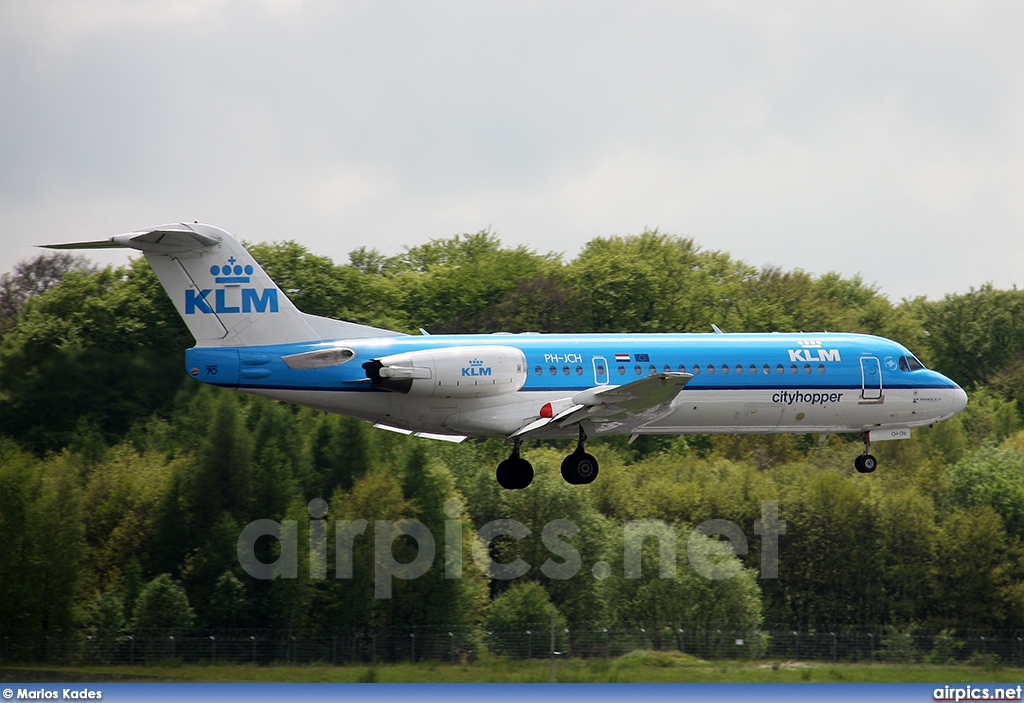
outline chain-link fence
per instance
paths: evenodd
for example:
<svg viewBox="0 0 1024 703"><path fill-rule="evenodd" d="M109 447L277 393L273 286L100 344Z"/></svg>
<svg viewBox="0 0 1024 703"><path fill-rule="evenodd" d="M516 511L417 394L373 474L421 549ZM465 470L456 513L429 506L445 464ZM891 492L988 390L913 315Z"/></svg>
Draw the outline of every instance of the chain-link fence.
<svg viewBox="0 0 1024 703"><path fill-rule="evenodd" d="M550 626L528 624L516 628L490 632L483 629L436 628L342 631L300 630L217 631L187 636L162 631L127 634L115 637L83 636L5 636L0 639L1 662L136 664L161 662L334 664L416 662L422 660L460 662L471 661L484 651L517 659L548 658L553 651L561 658L613 658L637 650L681 652L703 659L748 659L928 663L965 663L1024 667L1024 631L875 631L768 629L749 631L668 626L634 627L571 626L553 631Z"/></svg>

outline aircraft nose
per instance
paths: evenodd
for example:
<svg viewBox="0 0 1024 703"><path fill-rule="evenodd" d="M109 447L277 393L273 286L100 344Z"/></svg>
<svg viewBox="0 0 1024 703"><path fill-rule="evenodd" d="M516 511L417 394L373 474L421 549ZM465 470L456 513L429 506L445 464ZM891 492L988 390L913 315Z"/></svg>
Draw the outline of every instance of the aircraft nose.
<svg viewBox="0 0 1024 703"><path fill-rule="evenodd" d="M951 409L953 415L958 414L966 408L968 401L968 397L965 391L961 387L957 387L953 392L951 400Z"/></svg>

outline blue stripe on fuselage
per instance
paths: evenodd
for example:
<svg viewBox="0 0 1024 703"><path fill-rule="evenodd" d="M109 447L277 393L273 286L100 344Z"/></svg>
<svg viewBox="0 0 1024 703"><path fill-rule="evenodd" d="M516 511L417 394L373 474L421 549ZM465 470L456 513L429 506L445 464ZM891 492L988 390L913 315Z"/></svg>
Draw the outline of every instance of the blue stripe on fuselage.
<svg viewBox="0 0 1024 703"><path fill-rule="evenodd" d="M506 346L521 349L527 358L527 379L522 391L578 391L603 384L622 385L650 375L652 366L656 372L681 370L695 374L686 389L762 390L767 389L845 389L862 387L861 357L877 358L885 388L953 388L957 384L930 370L903 371L898 368L898 358L910 354L903 346L890 340L868 335L823 333L819 334L668 334L634 335L612 334L586 335L447 335L394 337L237 348L242 361L238 387L308 390L368 390L362 363L383 356L426 349L466 346ZM337 366L303 370L288 369L281 356L338 346L350 347L355 353L353 360ZM197 379L222 384L222 379L204 378L203 356L212 349L189 349L187 360L188 370L201 369ZM246 377L246 357L261 357L259 378ZM629 356L629 362L616 362L616 354ZM636 362L637 355L650 360ZM218 354L230 351L219 347ZM599 373L603 358L604 374Z"/></svg>

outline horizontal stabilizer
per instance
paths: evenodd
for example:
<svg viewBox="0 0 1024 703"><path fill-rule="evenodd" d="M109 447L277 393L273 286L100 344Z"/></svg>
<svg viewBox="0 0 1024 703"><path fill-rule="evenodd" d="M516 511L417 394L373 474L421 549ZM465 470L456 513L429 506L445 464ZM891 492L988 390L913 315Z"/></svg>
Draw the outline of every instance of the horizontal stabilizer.
<svg viewBox="0 0 1024 703"><path fill-rule="evenodd" d="M55 244L38 245L39 247L57 250L89 250L113 248L128 248L124 245L116 242L111 239L95 241Z"/></svg>
<svg viewBox="0 0 1024 703"><path fill-rule="evenodd" d="M202 232L184 223L159 226L148 230L115 235L106 240L61 244L41 245L45 248L70 250L83 249L130 248L152 254L170 254L202 250L220 243L221 239Z"/></svg>

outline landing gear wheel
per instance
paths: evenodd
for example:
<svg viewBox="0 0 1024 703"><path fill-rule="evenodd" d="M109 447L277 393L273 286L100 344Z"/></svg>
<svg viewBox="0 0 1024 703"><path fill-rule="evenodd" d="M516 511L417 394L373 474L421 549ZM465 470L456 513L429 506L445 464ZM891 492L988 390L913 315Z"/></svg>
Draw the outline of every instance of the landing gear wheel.
<svg viewBox="0 0 1024 703"><path fill-rule="evenodd" d="M855 460L855 467L858 472L863 474L873 472L877 467L877 461L873 455L869 454L865 454L858 456Z"/></svg>
<svg viewBox="0 0 1024 703"><path fill-rule="evenodd" d="M597 477L599 470L599 466L595 457L584 451L578 450L565 458L561 465L561 473L564 480L568 483L574 485L584 485L593 482Z"/></svg>
<svg viewBox="0 0 1024 703"><path fill-rule="evenodd" d="M864 451L862 455L858 456L855 460L855 469L860 473L872 473L877 467L877 461L874 456L870 453L871 444L870 439L870 432L865 432L862 437L864 444Z"/></svg>
<svg viewBox="0 0 1024 703"><path fill-rule="evenodd" d="M509 458L499 463L496 473L497 481L502 488L510 490L523 489L529 486L534 477L534 471L532 465L520 456L520 448L517 443Z"/></svg>

